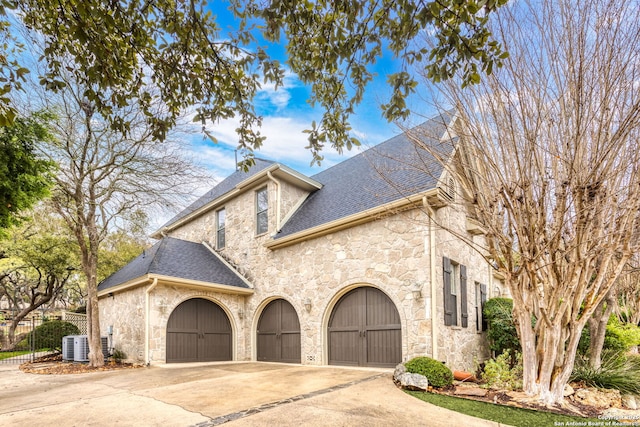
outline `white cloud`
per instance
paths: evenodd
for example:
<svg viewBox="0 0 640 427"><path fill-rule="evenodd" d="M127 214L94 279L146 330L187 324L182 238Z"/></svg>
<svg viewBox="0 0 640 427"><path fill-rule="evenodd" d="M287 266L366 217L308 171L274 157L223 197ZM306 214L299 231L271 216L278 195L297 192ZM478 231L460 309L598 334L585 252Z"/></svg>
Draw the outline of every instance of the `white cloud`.
<svg viewBox="0 0 640 427"><path fill-rule="evenodd" d="M290 70L286 69L282 85L281 85L276 89L275 83L271 82L264 83L256 96L256 101L259 105L265 103L267 108L270 106L275 107L277 111L281 111L288 107L292 97L290 91L295 88L303 86L302 84L294 73Z"/></svg>
<svg viewBox="0 0 640 427"><path fill-rule="evenodd" d="M312 158L311 152L306 148L308 144L307 135L302 131L310 127L311 121L298 117L268 116L264 117L260 133L267 138L261 148L255 151L255 156L280 162L306 174L314 174L340 161L357 154L358 150L354 148L350 151L345 150L341 156L334 148L327 145L322 152L325 158L320 167L309 168ZM232 171L233 160L233 151L237 145L237 135L235 131L239 123L237 119L230 119L208 127L207 130L218 140L218 144L211 143L205 148L199 144L197 150L203 149L203 153L198 152L197 157L202 159L207 157L213 159L205 163L215 167L220 164L224 169ZM359 135L366 135L362 131Z"/></svg>

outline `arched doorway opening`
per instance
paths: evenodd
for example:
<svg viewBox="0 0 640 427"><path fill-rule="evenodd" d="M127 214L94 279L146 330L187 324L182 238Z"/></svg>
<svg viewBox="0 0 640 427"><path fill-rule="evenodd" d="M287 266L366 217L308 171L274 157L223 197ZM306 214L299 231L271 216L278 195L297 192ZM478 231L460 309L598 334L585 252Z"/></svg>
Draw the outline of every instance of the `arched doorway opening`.
<svg viewBox="0 0 640 427"><path fill-rule="evenodd" d="M290 303L283 299L277 299L270 302L261 313L257 328L257 361L265 361L289 363L301 363L300 323L296 312L294 308Z"/></svg>
<svg viewBox="0 0 640 427"><path fill-rule="evenodd" d="M328 348L329 364L336 365L379 367L395 367L402 360L402 344L400 316L395 306L389 297L379 289L371 287L358 287L348 292L339 299L332 311L328 325Z"/></svg>
<svg viewBox="0 0 640 427"><path fill-rule="evenodd" d="M189 362L224 361L232 359L232 333L231 326L228 316L220 306L206 299L196 298L184 301L176 307L170 316L167 324L166 347L166 363Z"/></svg>

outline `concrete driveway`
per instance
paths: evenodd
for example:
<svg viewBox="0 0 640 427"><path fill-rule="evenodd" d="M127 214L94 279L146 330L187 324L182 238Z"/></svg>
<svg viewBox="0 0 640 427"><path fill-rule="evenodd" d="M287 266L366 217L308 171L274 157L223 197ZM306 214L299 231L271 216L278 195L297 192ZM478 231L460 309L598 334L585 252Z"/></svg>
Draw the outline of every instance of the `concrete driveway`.
<svg viewBox="0 0 640 427"><path fill-rule="evenodd" d="M391 371L329 367L314 367L284 364L240 362L236 363L181 364L71 375L43 375L22 373L16 365L0 365L0 426L51 426L64 427L79 426L212 426L224 424L230 426L415 426L498 426L498 424L459 414L425 403L405 394L393 385Z"/></svg>

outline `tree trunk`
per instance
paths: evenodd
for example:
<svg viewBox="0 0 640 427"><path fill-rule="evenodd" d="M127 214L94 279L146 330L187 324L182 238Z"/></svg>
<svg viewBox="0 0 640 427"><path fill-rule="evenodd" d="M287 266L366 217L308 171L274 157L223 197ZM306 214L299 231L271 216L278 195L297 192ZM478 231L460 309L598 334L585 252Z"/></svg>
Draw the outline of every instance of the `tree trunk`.
<svg viewBox="0 0 640 427"><path fill-rule="evenodd" d="M555 319L547 323L539 318L536 322L536 327L532 326L532 311L519 309L514 305L514 317L522 345L523 371L523 388L527 395L534 397L543 405L552 406L563 403L564 397L564 388L569 379L572 372L575 360L575 355L584 323L576 322L564 334L562 324L567 322L566 317Z"/></svg>
<svg viewBox="0 0 640 427"><path fill-rule="evenodd" d="M615 296L611 290L607 295L605 299L602 300L596 309L593 316L588 321L590 335L589 352L588 354L590 366L595 369L599 369L601 366L601 359L608 320L615 307L616 301Z"/></svg>
<svg viewBox="0 0 640 427"><path fill-rule="evenodd" d="M93 367L99 367L104 365L104 356L102 352L98 299L97 282L97 256L89 253L87 265L85 267L85 272L87 279L87 326L89 349L89 365Z"/></svg>

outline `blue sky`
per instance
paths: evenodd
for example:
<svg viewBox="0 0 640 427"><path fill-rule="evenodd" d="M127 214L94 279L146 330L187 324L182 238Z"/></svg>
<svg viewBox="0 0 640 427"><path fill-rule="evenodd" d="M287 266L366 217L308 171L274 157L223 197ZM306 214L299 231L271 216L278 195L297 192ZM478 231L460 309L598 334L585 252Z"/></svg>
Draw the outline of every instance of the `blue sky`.
<svg viewBox="0 0 640 427"><path fill-rule="evenodd" d="M309 128L313 120L319 121L322 111L318 108L312 109L307 103L309 91L286 66L285 45L269 45L267 51L271 55L283 63L287 72L284 85L275 90L273 86L265 85L259 93L256 102L257 113L263 116L263 125L260 132L267 137L262 149L255 152L256 156L281 162L307 175L312 175L357 153L358 149L347 150L341 155L326 145L324 152L325 159L320 167L316 166L310 167L312 157L309 151L304 148L307 144L306 135L302 131ZM400 130L395 124L389 123L382 117L379 105L388 99L390 91L386 83L386 76L399 69L399 63L389 53L376 64L375 71L377 75L373 82L369 84L362 102L351 119L353 134L363 143L363 147L377 144L397 134ZM235 170L234 150L237 144L237 136L234 131L238 123L230 120L207 128L219 141L215 143L198 135L193 138L193 147L197 157L212 173L216 179L223 179ZM227 29L233 27L233 21L225 1L212 1L209 6L223 30L222 37ZM416 104L420 104L418 95L412 101Z"/></svg>

